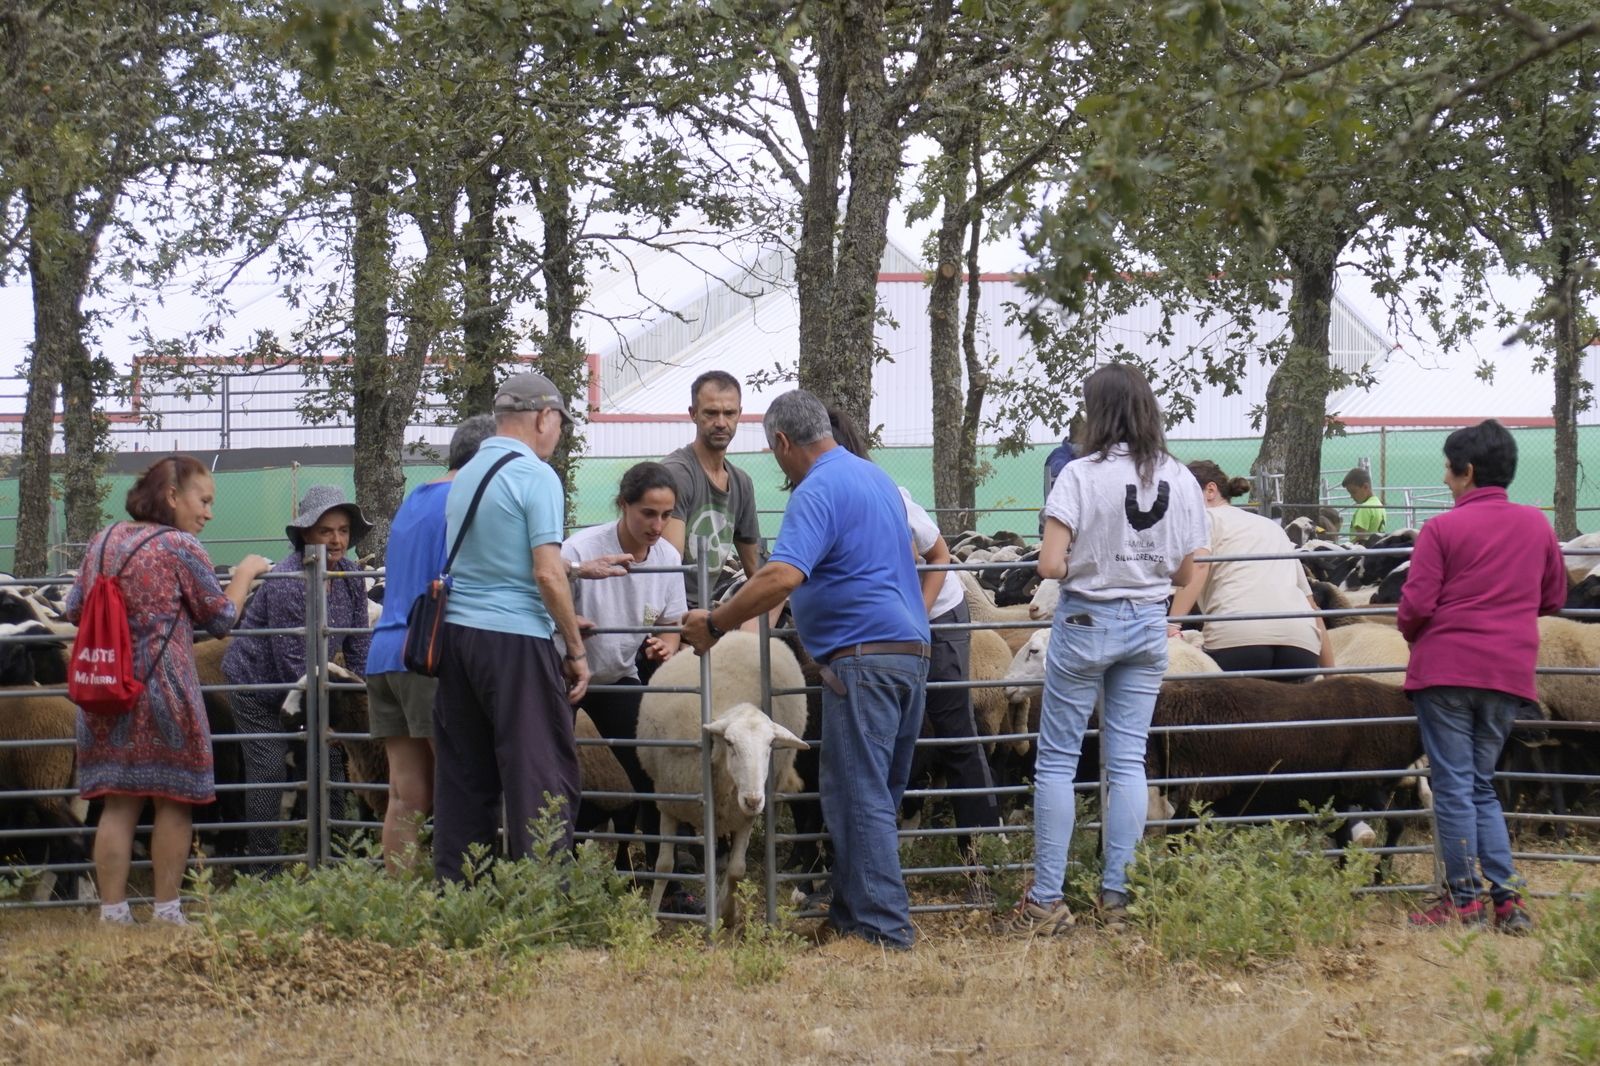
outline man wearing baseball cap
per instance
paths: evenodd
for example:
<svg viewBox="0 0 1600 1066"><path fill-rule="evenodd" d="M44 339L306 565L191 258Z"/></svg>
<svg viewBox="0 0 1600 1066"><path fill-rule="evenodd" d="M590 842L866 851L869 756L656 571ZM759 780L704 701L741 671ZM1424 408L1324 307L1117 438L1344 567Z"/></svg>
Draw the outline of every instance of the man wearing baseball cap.
<svg viewBox="0 0 1600 1066"><path fill-rule="evenodd" d="M503 796L508 849L513 859L530 854L529 822L540 814L545 793L563 800L569 843L580 794L572 707L587 690L589 674L568 583L572 577L600 578L625 574L624 555L604 556L570 567L560 554L564 513L562 486L546 461L573 420L558 389L545 375L525 371L507 378L494 397L495 432L456 476L447 496L447 545L462 539L450 573L452 583L434 714L435 759L435 876L462 880L464 857L474 842L493 851ZM551 637L559 630L569 653L561 657ZM481 496L474 516L466 522L474 498Z"/></svg>

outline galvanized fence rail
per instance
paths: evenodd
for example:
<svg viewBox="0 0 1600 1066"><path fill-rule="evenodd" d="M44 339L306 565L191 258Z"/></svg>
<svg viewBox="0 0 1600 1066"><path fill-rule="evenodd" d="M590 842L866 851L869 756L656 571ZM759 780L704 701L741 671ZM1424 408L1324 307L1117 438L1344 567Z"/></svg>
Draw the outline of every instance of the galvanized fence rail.
<svg viewBox="0 0 1600 1066"><path fill-rule="evenodd" d="M334 781L329 760L332 745L370 740L370 733L334 731L328 717L334 693L364 690L364 683L335 678L328 657L329 637L366 632L365 628L334 628L326 615L329 580L380 581L383 571L330 572L321 546L308 546L302 574L269 573L265 580L301 580L307 584L305 625L293 629L235 630L234 636L299 636L306 642L305 729L256 734L236 732L214 735L216 746L271 739L291 741L306 770L305 781L218 782L219 797L257 789L305 796L305 817L267 822L211 820L195 824L204 841L218 833L263 828L303 831L305 847L268 856L212 853L200 860L211 866L244 870L254 866L301 862L312 866L350 859L335 834L373 832L380 823L334 812L364 792L385 789L381 783ZM699 750L701 794L584 791L589 801L699 800L703 813L701 832L669 835L594 831L579 836L602 844L698 845L705 854L700 872L635 869L632 876L646 886L658 878L702 886L705 916L664 914L663 919L702 922L708 933L715 932L721 910L710 725L718 709L711 705L710 657L701 657L698 687L666 690L699 694L701 731L695 740L579 739L579 745L639 748L653 746ZM50 788L26 788L0 778L0 874L87 874L94 867L85 859L29 863L26 853L42 844L89 841L92 826L19 828L18 818L33 800L76 797L71 782ZM782 869L784 846L824 842L827 834L786 831L781 805L819 800L817 791L782 793L770 779L763 821L762 887L767 918L775 921L789 885L826 880L826 873ZM1397 779L1418 774L1414 767L1304 774L1237 774L1222 766L1203 777L1150 778L1151 786ZM1358 718L1289 722L1218 723L1151 729L1154 737L1234 730L1327 729L1415 725L1414 717L1375 720ZM932 879L1029 871L1028 858L988 864L963 855L958 860L904 868L914 896ZM901 841L993 836L1026 841L1033 832L1030 817L1019 824L902 828ZM1233 677L1297 678L1312 674L1399 672L1403 667L1352 666L1329 669L1167 675L1169 680L1213 681ZM773 697L821 690L773 688L768 639L793 636L793 630L771 628L763 616L758 622L763 710L771 715ZM1498 780L1540 785L1577 785L1600 796L1600 774L1510 770L1497 775ZM1362 606L1353 608L1210 616L1212 621L1393 615L1394 607ZM1507 812L1512 820L1594 832L1600 829L1600 816L1543 810ZM5 730L0 709L0 767L15 766L17 754L35 748L73 746L73 739L19 737ZM1600 703L1597 697L1594 721L1517 721L1516 733L1585 735L1600 729ZM918 747L1036 741L1036 731L990 736L979 731L970 737L923 738ZM1513 854L1519 862L1600 862L1600 855L1531 848L1525 846ZM935 627L942 631L1046 629L1051 620L975 621ZM1218 824L1313 821L1313 813L1218 815ZM1540 674L1594 677L1600 695L1600 662L1540 669ZM994 785L992 794L1024 811L1031 784ZM1104 804L1108 778L1102 763L1094 780L1077 783L1073 789ZM1426 824L1432 815L1426 808L1410 807L1366 814ZM1013 686L1011 679L933 683L933 688L975 689ZM931 787L910 789L905 796L930 801L956 797L961 789ZM921 567L979 572L1016 569L1018 562ZM61 637L0 635L0 646L60 643ZM1151 828L1179 829L1197 824L1195 818L1181 812L1149 823ZM1381 855L1427 854L1433 845L1416 843L1370 849ZM245 686L203 685L204 692L224 694L242 690L291 690L295 685ZM975 904L923 899L912 910L922 913L952 910ZM89 900L27 900L5 903L5 907L80 906ZM6 696L65 696L65 689L37 687L0 692ZM1290 555L1211 556L1206 564L1302 557ZM0 579L0 588L64 583L56 579ZM674 627L660 625L603 629L640 634L675 632ZM1422 890L1431 883L1374 886L1377 891ZM710 587L704 545L697 564L702 587ZM1586 622L1600 618L1600 610L1562 612ZM593 692L640 692L636 686L596 686ZM1078 824L1078 831L1099 832L1098 815ZM1364 553L1404 555L1409 548ZM148 859L139 859L134 869L149 869ZM1203 621L1200 615L1173 621Z"/></svg>

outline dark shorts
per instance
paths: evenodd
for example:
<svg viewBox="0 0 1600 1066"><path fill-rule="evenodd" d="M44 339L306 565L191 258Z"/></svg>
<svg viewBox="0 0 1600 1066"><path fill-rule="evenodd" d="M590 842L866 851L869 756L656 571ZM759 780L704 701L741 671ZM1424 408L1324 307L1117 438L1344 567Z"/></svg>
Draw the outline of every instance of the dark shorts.
<svg viewBox="0 0 1600 1066"><path fill-rule="evenodd" d="M370 728L373 739L396 737L430 738L433 732L432 711L438 683L436 679L405 671L369 675L367 679Z"/></svg>
<svg viewBox="0 0 1600 1066"><path fill-rule="evenodd" d="M1320 666L1320 654L1295 646L1271 645L1257 645L1212 650L1207 648L1207 653L1224 672L1261 671L1283 669L1314 669ZM1265 680L1279 680L1292 683L1306 682L1312 679L1312 675Z"/></svg>

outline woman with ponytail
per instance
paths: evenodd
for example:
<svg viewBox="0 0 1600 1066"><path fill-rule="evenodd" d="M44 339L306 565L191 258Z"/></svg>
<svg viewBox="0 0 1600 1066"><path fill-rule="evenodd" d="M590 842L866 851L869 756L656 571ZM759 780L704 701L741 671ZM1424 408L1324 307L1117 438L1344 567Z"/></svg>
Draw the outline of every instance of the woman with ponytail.
<svg viewBox="0 0 1600 1066"><path fill-rule="evenodd" d="M1197 610L1206 615L1286 613L1302 609L1308 603L1317 609L1302 565L1292 559L1216 562L1197 566L1194 578L1176 593L1168 615L1178 618ZM1330 667L1334 665L1326 628L1319 618L1285 618L1260 620L1206 621L1203 630L1203 648L1225 672ZM1245 478L1229 479L1216 463L1204 459L1187 465L1203 490L1210 530L1209 546L1196 551L1197 561L1207 556L1286 554L1295 550L1281 526L1270 519L1232 505L1230 499L1249 493L1251 485ZM1311 679L1311 674L1283 679L1297 682ZM1176 625L1168 630L1176 636Z"/></svg>

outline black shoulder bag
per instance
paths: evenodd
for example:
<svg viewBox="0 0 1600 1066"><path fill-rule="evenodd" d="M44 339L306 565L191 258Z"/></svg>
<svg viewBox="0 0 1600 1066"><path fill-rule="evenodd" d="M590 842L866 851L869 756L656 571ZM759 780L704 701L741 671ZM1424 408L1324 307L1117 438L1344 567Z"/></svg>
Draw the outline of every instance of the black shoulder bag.
<svg viewBox="0 0 1600 1066"><path fill-rule="evenodd" d="M430 677L438 677L443 651L443 629L450 588L449 572L477 511L487 487L501 468L518 457L518 453L511 453L498 460L486 473L477 488L449 553L444 569L414 601L408 612L403 657L404 664L408 671Z"/></svg>

